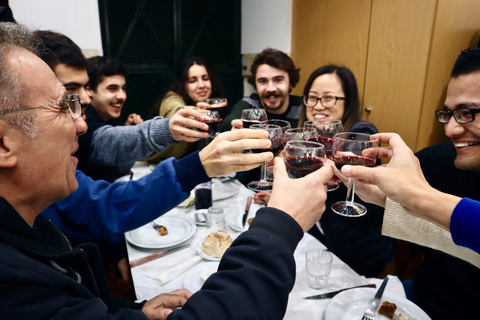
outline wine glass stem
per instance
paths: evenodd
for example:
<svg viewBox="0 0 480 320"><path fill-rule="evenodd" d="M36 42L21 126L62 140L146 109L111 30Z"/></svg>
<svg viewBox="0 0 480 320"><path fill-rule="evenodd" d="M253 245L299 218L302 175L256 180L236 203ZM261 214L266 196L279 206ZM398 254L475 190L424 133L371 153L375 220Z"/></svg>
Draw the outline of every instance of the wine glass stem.
<svg viewBox="0 0 480 320"><path fill-rule="evenodd" d="M260 181L262 182L266 182L267 180L267 162L264 162L261 167L261 177Z"/></svg>
<svg viewBox="0 0 480 320"><path fill-rule="evenodd" d="M346 201L346 205L350 207L353 206L354 202L355 184L355 179L351 178L349 178L347 189Z"/></svg>

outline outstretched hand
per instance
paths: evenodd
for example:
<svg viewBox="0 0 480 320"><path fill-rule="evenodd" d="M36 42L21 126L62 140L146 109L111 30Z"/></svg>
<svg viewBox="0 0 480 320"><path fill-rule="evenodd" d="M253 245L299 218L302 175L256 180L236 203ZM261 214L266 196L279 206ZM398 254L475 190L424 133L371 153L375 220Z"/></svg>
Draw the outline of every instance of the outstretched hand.
<svg viewBox="0 0 480 320"><path fill-rule="evenodd" d="M325 203L327 196L327 188L326 184L333 176L333 169L331 164L327 163L321 168L299 179L289 179L283 159L276 157L273 172L274 176L273 189L268 203L268 207L273 207L281 210L293 217L302 228L304 232L308 231L321 217L326 208Z"/></svg>
<svg viewBox="0 0 480 320"><path fill-rule="evenodd" d="M208 125L202 122L205 120L206 116L195 110L190 108L181 109L172 116L169 121L169 128L171 136L173 140L178 141L195 142L202 138L207 138L208 136L207 129L208 131Z"/></svg>
<svg viewBox="0 0 480 320"><path fill-rule="evenodd" d="M151 320L158 319L162 320L166 319L169 314L179 307L182 307L188 299L192 296L191 292L185 289L181 289L168 293L161 294L146 302L142 308L142 312Z"/></svg>
<svg viewBox="0 0 480 320"><path fill-rule="evenodd" d="M268 138L268 132L261 130L254 130L242 129L222 133L214 139L204 148L200 151L199 156L206 173L210 177L217 177L222 176L239 171L247 171L259 166L264 162L272 159L274 155L270 152L256 153L243 153L243 151L253 149L268 149L272 143Z"/></svg>
<svg viewBox="0 0 480 320"><path fill-rule="evenodd" d="M385 204L386 196L399 203L404 203L412 197L419 193L414 190L419 188L423 189L431 187L425 179L418 160L415 156L412 151L405 143L398 134L392 133L382 133L373 135L382 143L391 145L388 147L379 147L379 158L391 159L388 164L371 168L356 166L350 166L346 165L342 167L342 173L349 177L361 180L356 186L356 192L363 200L380 205ZM374 185L369 185L366 181L373 183Z"/></svg>

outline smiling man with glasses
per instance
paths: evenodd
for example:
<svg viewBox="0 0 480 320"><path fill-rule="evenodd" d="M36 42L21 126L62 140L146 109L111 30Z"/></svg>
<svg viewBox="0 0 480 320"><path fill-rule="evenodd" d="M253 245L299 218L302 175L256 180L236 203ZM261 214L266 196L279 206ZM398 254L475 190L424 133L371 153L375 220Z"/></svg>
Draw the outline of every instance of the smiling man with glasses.
<svg viewBox="0 0 480 320"><path fill-rule="evenodd" d="M97 247L91 243L73 248L67 238L52 222L41 213L47 206L75 192L78 186L75 174L77 160L74 154L78 146L78 138L87 128L75 105L75 114L65 107L65 89L45 63L35 55L34 39L28 29L14 24L0 23L0 112L9 111L0 115L0 235L0 312L4 319L109 319L113 320L134 319L190 319L194 320L237 319L281 319L285 313L289 294L295 282L296 269L293 253L304 232L313 226L325 210L326 182L333 177L333 166L328 164L306 177L292 181L288 177L283 161L277 158L275 170L276 182L268 208L260 208L249 230L237 237L223 257L218 271L207 280L202 289L193 295L184 289L139 303L114 304L102 268ZM175 161L171 169L183 176L168 187L178 191L155 189L157 199L168 194L180 201L187 197L194 180L206 181L211 177L227 174L236 169L249 169L271 159L271 153L245 154L236 152L248 149L267 148L270 144L267 133L256 130L237 130L220 135L201 151ZM34 138L24 135L34 126L39 130ZM121 193L131 182L124 182L117 192ZM77 198L80 206L90 198ZM129 197L124 201L127 207L131 201ZM152 205L154 199L146 207L160 208ZM96 192L95 197L102 197L101 192ZM88 205L82 214L88 215ZM101 182L99 188L105 187L106 182ZM153 188L146 176L146 183ZM164 175L173 175L165 170Z"/></svg>

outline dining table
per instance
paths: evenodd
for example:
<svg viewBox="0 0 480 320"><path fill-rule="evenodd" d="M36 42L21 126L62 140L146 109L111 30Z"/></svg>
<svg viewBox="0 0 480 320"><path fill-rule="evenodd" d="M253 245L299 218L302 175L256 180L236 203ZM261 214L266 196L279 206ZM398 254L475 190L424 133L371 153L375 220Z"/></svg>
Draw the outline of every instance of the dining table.
<svg viewBox="0 0 480 320"><path fill-rule="evenodd" d="M137 301L148 300L162 293L167 293L182 288L186 288L193 292L200 290L202 281L200 273L208 270L215 271L219 260L207 255L201 249L202 240L211 229L195 220L195 205L189 205L194 195L192 192L191 197L178 206L156 219L155 222L165 224L172 236L171 240L157 240L162 238L150 223L125 234L128 257L130 262L161 252L166 251L167 255L133 267L131 270ZM296 265L296 281L290 294L284 319L305 319L334 320L326 315L333 299L304 299L305 297L368 284L374 284L379 287L383 279L362 277L334 254L333 261L327 285L321 289L311 289L306 282L305 255L309 249L328 249L323 244L310 234L306 233L295 250L294 257ZM242 220L248 198L253 196L254 192L248 189L232 176L212 179L212 190L213 206L222 208L225 214L227 232L234 239L242 232L247 232L248 226L243 227ZM399 299L405 299L405 294L401 281L395 276L389 275L390 280L385 290ZM118 180L137 179L151 171L153 166L143 163L137 163L132 170L132 174ZM257 210L264 206L252 202L248 214L248 218L254 217ZM183 248L169 255L167 251L180 246Z"/></svg>

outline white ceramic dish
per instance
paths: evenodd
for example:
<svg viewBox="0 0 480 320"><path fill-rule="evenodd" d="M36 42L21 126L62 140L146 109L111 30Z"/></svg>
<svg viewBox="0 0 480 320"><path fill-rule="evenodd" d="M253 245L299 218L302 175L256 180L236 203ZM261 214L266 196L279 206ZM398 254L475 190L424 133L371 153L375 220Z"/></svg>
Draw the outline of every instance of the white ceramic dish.
<svg viewBox="0 0 480 320"><path fill-rule="evenodd" d="M214 270L218 269L219 262L202 262L189 269L185 274L183 281L183 287L194 293L199 290L202 286L204 282L200 277L200 271L204 268L208 268Z"/></svg>
<svg viewBox="0 0 480 320"><path fill-rule="evenodd" d="M125 236L128 242L135 246L146 249L159 249L172 247L178 245L192 237L195 233L196 227L194 223L183 218L172 216L165 216L154 220L158 225L162 225L167 228L168 234L162 237L157 230L153 228L151 223L145 225L132 231L126 233Z"/></svg>
<svg viewBox="0 0 480 320"><path fill-rule="evenodd" d="M360 320L365 311L370 307L373 298L377 290L372 288L359 288L345 291L335 296L328 305L325 314L325 320ZM432 320L425 312L412 302L404 298L388 292L385 292L382 297L380 303L387 301L391 303L395 303L397 307L393 320L398 318L399 313L406 317L411 317L420 320ZM376 320L390 320L390 318L377 313Z"/></svg>

